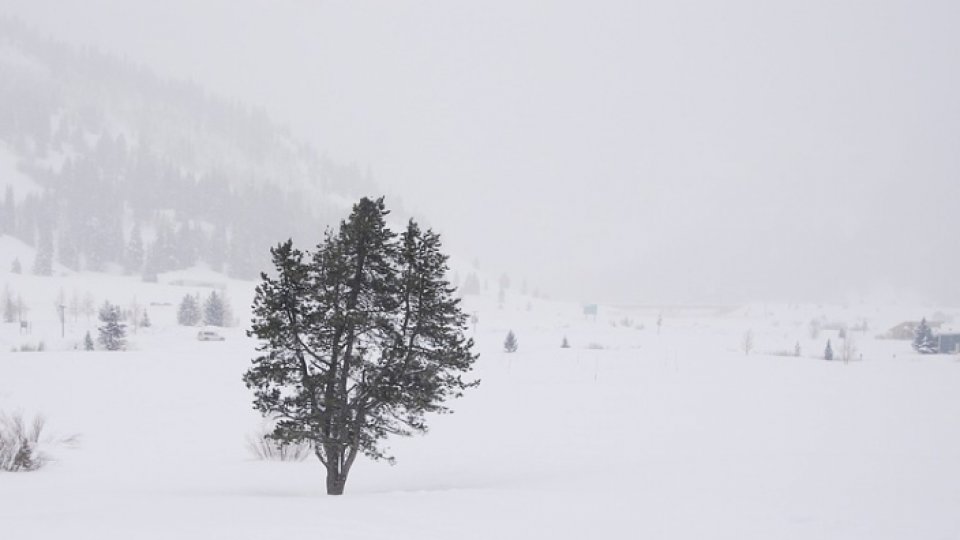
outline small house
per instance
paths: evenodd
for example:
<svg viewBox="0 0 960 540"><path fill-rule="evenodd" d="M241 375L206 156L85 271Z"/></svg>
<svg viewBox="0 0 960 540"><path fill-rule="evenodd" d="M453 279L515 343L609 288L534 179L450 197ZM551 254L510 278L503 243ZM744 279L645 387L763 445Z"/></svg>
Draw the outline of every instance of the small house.
<svg viewBox="0 0 960 540"><path fill-rule="evenodd" d="M919 326L919 321L908 321L899 324L888 330L885 334L877 337L882 339L905 340L912 340L915 336L917 327ZM934 321L928 321L928 326L934 330L940 327L942 323Z"/></svg>
<svg viewBox="0 0 960 540"><path fill-rule="evenodd" d="M937 349L940 354L951 354L960 353L960 333L943 333L935 336L938 345Z"/></svg>

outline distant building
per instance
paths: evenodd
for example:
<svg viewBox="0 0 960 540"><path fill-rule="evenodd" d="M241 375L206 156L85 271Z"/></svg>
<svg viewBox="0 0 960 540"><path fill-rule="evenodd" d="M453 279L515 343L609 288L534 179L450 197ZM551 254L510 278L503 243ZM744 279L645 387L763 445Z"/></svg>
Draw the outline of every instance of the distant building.
<svg viewBox="0 0 960 540"><path fill-rule="evenodd" d="M938 346L937 351L942 354L951 354L960 353L960 333L945 333L943 334L939 334L935 336Z"/></svg>
<svg viewBox="0 0 960 540"><path fill-rule="evenodd" d="M890 329L884 334L878 337L885 339L904 340L913 340L916 334L916 330L919 325L919 321L908 321L899 324ZM928 326L933 330L934 330L940 327L942 323L933 321L928 321Z"/></svg>

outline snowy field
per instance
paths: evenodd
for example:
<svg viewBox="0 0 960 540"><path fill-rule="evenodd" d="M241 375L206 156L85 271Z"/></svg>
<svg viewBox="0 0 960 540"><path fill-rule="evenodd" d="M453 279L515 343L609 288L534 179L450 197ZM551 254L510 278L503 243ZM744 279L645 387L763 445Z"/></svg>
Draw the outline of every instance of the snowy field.
<svg viewBox="0 0 960 540"><path fill-rule="evenodd" d="M466 312L476 312L480 386L454 405L456 414L433 418L428 436L390 441L398 465L361 461L355 466L343 497L325 496L323 467L313 458L297 464L253 460L244 440L261 426L241 377L253 355L254 343L243 335L251 284L223 281L241 325L224 330L225 342L197 342L196 329L175 326L176 302L199 281L218 281L211 275L164 276L160 285L145 285L134 279L91 275L49 278L4 274L3 279L31 303L32 335L22 337L16 324L0 324L0 411L46 415L51 435L80 435L76 446L47 445L54 462L36 473L0 473L0 537L7 539L193 539L334 538L338 539L567 538L811 539L958 538L960 529L960 363L955 356L915 356L907 342L872 338L894 323L924 314L900 309L758 306L736 309L665 310L659 334L656 322L661 310L601 307L597 320L583 318L580 305L509 296L502 310L492 294L465 298ZM72 350L97 322L68 319L62 340L54 306L59 289L127 305L135 295L155 324L130 336L130 351L110 353ZM848 363L819 360L827 337L838 347L836 332L825 330L814 340L808 330L809 319L822 315L826 320L870 321L870 331L851 333L857 341L857 359ZM503 338L510 328L519 336L518 353L502 353ZM45 352L10 352L12 347L43 339ZM756 349L748 356L740 348L746 330L753 329ZM772 354L792 350L799 340L802 357ZM559 348L565 335L572 348Z"/></svg>

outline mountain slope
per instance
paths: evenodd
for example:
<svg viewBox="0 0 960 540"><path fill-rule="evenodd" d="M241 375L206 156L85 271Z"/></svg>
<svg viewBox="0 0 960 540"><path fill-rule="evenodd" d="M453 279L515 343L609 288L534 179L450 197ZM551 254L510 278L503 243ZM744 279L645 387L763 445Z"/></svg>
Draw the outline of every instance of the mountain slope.
<svg viewBox="0 0 960 540"><path fill-rule="evenodd" d="M193 84L166 81L144 69L102 53L75 50L40 37L14 22L0 18L0 182L4 199L0 211L0 234L11 234L43 251L52 251L63 266L79 270L125 269L129 273L143 272L148 279L157 273L201 263L241 278L254 276L261 265L268 246L288 236L305 236L310 242L341 212L346 202L372 190L372 181L355 167L341 165L321 156L259 112L209 95Z"/></svg>

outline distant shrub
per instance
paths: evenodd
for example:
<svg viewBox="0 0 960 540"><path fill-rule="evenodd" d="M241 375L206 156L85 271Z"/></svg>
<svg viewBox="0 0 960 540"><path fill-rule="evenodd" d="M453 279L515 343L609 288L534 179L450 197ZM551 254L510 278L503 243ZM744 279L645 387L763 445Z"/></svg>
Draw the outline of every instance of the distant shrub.
<svg viewBox="0 0 960 540"><path fill-rule="evenodd" d="M298 462L307 459L312 453L312 446L308 443L290 443L284 444L274 439L270 435L272 431L267 425L258 433L247 438L247 448L255 459L266 461Z"/></svg>
<svg viewBox="0 0 960 540"><path fill-rule="evenodd" d="M6 415L0 412L0 472L22 472L38 470L50 461L49 457L41 451L41 446L47 447L57 445L75 446L79 440L79 436L59 437L52 436L45 430L46 422L43 416L38 415L29 423L22 414Z"/></svg>
<svg viewBox="0 0 960 540"><path fill-rule="evenodd" d="M39 416L35 417L32 423L27 423L21 415L17 414L12 416L0 415L0 471L17 472L38 470L49 460L37 449L45 424L43 417Z"/></svg>
<svg viewBox="0 0 960 540"><path fill-rule="evenodd" d="M19 348L15 347L12 348L12 352L41 352L45 350L45 343L42 341L35 343L24 343L19 346Z"/></svg>

